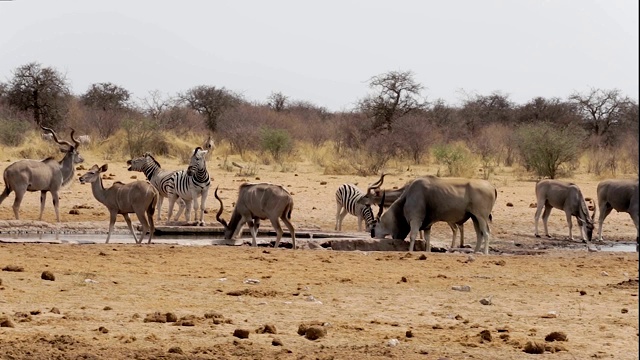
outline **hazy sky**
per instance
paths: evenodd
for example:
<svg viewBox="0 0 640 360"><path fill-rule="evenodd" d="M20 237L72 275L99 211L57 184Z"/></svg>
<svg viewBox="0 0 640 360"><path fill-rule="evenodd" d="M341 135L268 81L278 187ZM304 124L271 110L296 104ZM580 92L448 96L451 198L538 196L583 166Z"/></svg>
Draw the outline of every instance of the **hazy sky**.
<svg viewBox="0 0 640 360"><path fill-rule="evenodd" d="M470 94L487 95L498 90L520 105L537 96L565 98L574 91L585 92L591 88L620 89L626 95L638 100L639 54L638 0L508 0L324 1L282 0L191 1L120 1L15 0L0 2L0 81L7 81L18 66L35 61L55 68L66 74L74 93L81 94L94 82L113 82L131 91L136 99L144 97L153 89L171 95L198 85L213 85L242 93L247 100L264 102L272 92L281 92L294 100L305 100L332 110L348 110L369 91L367 80L373 76L394 70L414 72L416 80L426 87L423 94L430 100L441 98L456 105Z"/></svg>

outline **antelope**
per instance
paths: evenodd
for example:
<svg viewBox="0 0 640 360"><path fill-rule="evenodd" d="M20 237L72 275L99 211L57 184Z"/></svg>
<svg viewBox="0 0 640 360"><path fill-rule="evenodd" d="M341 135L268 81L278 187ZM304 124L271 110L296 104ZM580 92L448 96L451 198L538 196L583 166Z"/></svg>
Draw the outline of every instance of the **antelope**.
<svg viewBox="0 0 640 360"><path fill-rule="evenodd" d="M57 222L60 222L59 211L59 193L60 188L70 183L73 178L74 170L73 166L84 161L78 151L79 143L74 136L75 130L71 129L71 137L73 144L67 141L59 140L56 133L52 129L41 126L43 130L50 133L54 141L60 145L60 149L65 155L61 161L56 161L52 156L42 160L36 160L26 159L17 161L8 166L4 171L3 176L5 188L0 197L0 204L14 190L15 196L13 209L16 220L19 220L19 209L24 196L27 191L32 192L41 191L39 220L42 220L47 192L51 192Z"/></svg>
<svg viewBox="0 0 640 360"><path fill-rule="evenodd" d="M379 204L382 198L382 193L385 192L383 207L386 208L390 207L393 202L397 200L404 191L408 183L404 186L398 189L390 190L381 190L380 188L383 183L385 174L382 174L379 180L368 187L365 196L359 200L359 204ZM460 248L464 247L464 223L457 224L453 222L447 222L452 231L452 237L451 248L455 248L458 231L460 231ZM424 231L419 231L419 238L424 239Z"/></svg>
<svg viewBox="0 0 640 360"><path fill-rule="evenodd" d="M252 238L252 246L257 246L256 242L256 238L260 220L269 219L276 233L276 239L274 247L277 248L283 234L283 231L278 219L281 219L288 229L291 235L294 250L296 247L295 231L291 221L291 215L293 208L293 199L290 193L282 186L268 183L242 183L239 188L238 198L228 223L220 217L223 211L223 203L218 194L218 186L214 192L214 197L220 202L220 207L216 215L216 220L224 226L225 239L230 240L237 234L245 223L248 223Z"/></svg>
<svg viewBox="0 0 640 360"><path fill-rule="evenodd" d="M610 213L614 209L619 212L626 212L631 216L637 231L637 236L636 240L638 244L640 238L639 203L639 184L638 180L618 180L610 179L602 181L598 184L597 189L598 205L600 209L599 221L598 240L602 242L602 233L603 223L605 219Z"/></svg>
<svg viewBox="0 0 640 360"><path fill-rule="evenodd" d="M91 183L92 192L96 200L106 206L110 214L110 220L108 234L105 243L108 243L113 230L117 215L122 214L134 239L137 244L141 243L144 239L145 234L149 232L148 244L151 242L155 228L153 218L154 211L159 197L158 192L152 184L148 181L138 180L127 184L117 181L109 188L104 187L100 173L107 171L109 165L105 164L99 167L96 163L90 170L79 178L80 184ZM142 226L142 230L139 241L134 231L129 214L134 212Z"/></svg>
<svg viewBox="0 0 640 360"><path fill-rule="evenodd" d="M473 222L477 237L475 252L479 252L484 242L484 253L488 255L490 230L489 224L493 207L497 196L497 189L487 181L471 179L443 179L432 176L425 176L414 180L407 184L404 191L397 200L390 205L387 211L383 213L384 202L386 195L383 193L375 225L371 231L371 237L381 239L390 234L394 239L405 239L408 234L410 238L409 251L413 251L415 240L420 230L424 230L424 235L426 243L426 251L431 251L430 240L430 231L433 224L439 221L460 224L471 218Z"/></svg>
<svg viewBox="0 0 640 360"><path fill-rule="evenodd" d="M574 240L572 233L572 224L571 217L575 216L579 226L582 239L589 246L592 236L594 226L595 208L595 204L591 198L584 198L578 186L573 183L549 179L544 179L537 183L535 189L537 201L537 209L535 215L535 236L540 237L538 230L538 223L541 213L545 232L545 236L550 237L547 224L552 208L564 210L569 230L569 239ZM592 216L590 218L586 202L591 201L594 207ZM541 212L544 207L544 213Z"/></svg>

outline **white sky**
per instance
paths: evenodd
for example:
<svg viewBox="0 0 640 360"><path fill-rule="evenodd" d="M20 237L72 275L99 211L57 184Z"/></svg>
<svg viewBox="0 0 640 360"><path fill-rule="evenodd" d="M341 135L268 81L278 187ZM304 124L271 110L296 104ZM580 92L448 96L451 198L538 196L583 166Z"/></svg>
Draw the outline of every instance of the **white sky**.
<svg viewBox="0 0 640 360"><path fill-rule="evenodd" d="M430 100L441 98L456 105L469 94L487 95L494 91L510 95L511 100L522 104L537 96L565 98L574 91L585 92L592 88L617 89L637 100L639 88L639 20L637 0L426 0L366 1L341 0L305 1L300 0L172 1L123 1L15 0L0 2L0 81L8 81L16 67L35 61L53 67L66 74L74 93L81 94L94 82L111 82L130 90L136 99L144 97L153 89L171 95L198 85L213 85L242 93L247 100L264 102L272 92L281 92L293 100L305 100L333 111L348 110L369 91L367 80L373 76L394 70L414 72L416 80L426 88L423 94Z"/></svg>

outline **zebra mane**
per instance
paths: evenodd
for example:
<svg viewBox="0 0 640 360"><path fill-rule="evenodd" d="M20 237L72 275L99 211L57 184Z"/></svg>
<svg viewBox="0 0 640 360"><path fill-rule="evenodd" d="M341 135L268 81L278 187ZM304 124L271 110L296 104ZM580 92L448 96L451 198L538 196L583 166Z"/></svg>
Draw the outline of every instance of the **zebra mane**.
<svg viewBox="0 0 640 360"><path fill-rule="evenodd" d="M161 168L161 166L159 162L153 157L151 153L147 152L148 153L144 153L143 156L151 159L155 164L156 165L160 168Z"/></svg>
<svg viewBox="0 0 640 360"><path fill-rule="evenodd" d="M201 152L202 151L204 150L199 146L195 148L193 155L196 155L200 149Z"/></svg>

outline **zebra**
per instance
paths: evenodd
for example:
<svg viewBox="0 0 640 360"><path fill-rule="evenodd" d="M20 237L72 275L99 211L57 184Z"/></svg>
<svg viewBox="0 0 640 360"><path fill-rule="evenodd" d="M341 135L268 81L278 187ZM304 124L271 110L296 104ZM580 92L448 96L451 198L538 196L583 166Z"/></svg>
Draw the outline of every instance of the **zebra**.
<svg viewBox="0 0 640 360"><path fill-rule="evenodd" d="M173 176L176 172L176 170L171 171L162 169L158 161L149 153L144 153L143 156L128 160L127 165L129 166L128 171L134 171L143 172L151 184L158 190L159 196L157 204L157 221L161 221L161 210L164 199L174 192L174 183ZM185 206L184 200L180 199L179 204L179 212L181 213Z"/></svg>
<svg viewBox="0 0 640 360"><path fill-rule="evenodd" d="M179 198L183 199L186 204L186 220L190 221L192 204L195 212L194 216L195 220L198 225L206 225L203 218L204 214L205 204L211 181L206 165L206 158L208 151L197 146L192 154L187 170L182 170L174 173L172 177L174 185L173 191L169 196L169 220L171 217L175 201ZM183 208L180 208L175 218L180 218ZM199 215L198 214L198 197L201 197Z"/></svg>
<svg viewBox="0 0 640 360"><path fill-rule="evenodd" d="M355 185L349 184L343 184L336 190L336 202L337 206L335 231L341 231L342 222L347 213L347 212L358 217L358 231L362 231L362 221L366 220L366 231L369 231L374 222L374 218L371 206L359 203L359 200L366 195L358 189Z"/></svg>

